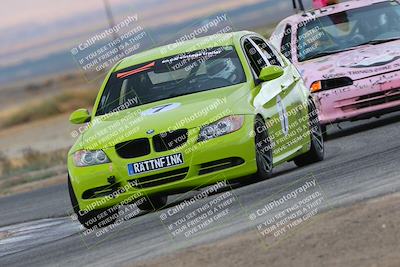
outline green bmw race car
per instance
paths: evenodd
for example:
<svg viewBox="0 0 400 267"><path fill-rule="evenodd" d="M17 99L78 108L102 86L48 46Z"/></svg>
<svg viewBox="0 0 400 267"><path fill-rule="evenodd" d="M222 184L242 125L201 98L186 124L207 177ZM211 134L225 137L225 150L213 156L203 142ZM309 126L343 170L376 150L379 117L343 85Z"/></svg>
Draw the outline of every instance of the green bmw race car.
<svg viewBox="0 0 400 267"><path fill-rule="evenodd" d="M139 201L138 208L145 210L159 209L166 204L168 195L179 193L211 185L221 181L242 181L249 182L270 178L274 166L293 160L299 167L322 160L324 156L324 143L316 109L312 98L295 67L268 43L265 38L255 33L244 31L214 35L168 45L143 52L121 60L108 73L99 92L91 115L86 109L80 109L71 114L70 121L76 124L86 123L78 139L68 154L68 183L72 205L79 221L87 228L107 226L118 219L118 206Z"/></svg>

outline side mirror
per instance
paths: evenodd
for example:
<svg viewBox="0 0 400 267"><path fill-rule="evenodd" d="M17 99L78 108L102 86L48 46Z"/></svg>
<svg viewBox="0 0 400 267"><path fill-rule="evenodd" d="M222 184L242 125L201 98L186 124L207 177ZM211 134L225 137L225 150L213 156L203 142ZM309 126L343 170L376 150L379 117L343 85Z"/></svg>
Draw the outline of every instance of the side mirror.
<svg viewBox="0 0 400 267"><path fill-rule="evenodd" d="M69 121L73 124L82 124L90 121L91 119L91 117L88 110L81 108L83 109L74 110L76 111L72 112L69 118Z"/></svg>
<svg viewBox="0 0 400 267"><path fill-rule="evenodd" d="M262 69L259 76L259 80L264 81L262 82L269 81L276 79L280 77L284 74L284 69L278 66L268 66L263 68Z"/></svg>

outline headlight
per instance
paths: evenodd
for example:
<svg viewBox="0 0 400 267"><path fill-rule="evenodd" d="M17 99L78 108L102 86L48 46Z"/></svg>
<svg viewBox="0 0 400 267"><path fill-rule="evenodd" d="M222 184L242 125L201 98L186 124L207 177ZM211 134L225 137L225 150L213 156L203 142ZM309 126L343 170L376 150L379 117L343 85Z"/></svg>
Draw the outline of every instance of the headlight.
<svg viewBox="0 0 400 267"><path fill-rule="evenodd" d="M351 78L347 77L340 77L336 78L316 81L311 84L311 92L313 93L324 90L328 90L347 86L353 85L353 81Z"/></svg>
<svg viewBox="0 0 400 267"><path fill-rule="evenodd" d="M242 127L244 119L244 115L233 115L224 118L213 123L202 127L200 131L198 141L204 141L221 136L231 133L238 130Z"/></svg>
<svg viewBox="0 0 400 267"><path fill-rule="evenodd" d="M74 153L73 157L75 165L75 166L80 167L96 165L107 163L111 162L110 161L106 154L101 150L90 151L88 150L81 150Z"/></svg>

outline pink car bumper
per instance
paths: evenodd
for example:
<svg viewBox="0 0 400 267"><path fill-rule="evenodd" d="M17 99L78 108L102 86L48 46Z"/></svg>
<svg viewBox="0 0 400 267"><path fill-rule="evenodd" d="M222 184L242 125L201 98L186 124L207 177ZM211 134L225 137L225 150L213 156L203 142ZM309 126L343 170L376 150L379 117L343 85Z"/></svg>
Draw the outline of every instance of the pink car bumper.
<svg viewBox="0 0 400 267"><path fill-rule="evenodd" d="M400 109L400 71L390 73L371 77L355 81L352 86L318 92L315 95L319 109L319 115L321 123L325 125L331 123L343 121L354 120L371 117Z"/></svg>

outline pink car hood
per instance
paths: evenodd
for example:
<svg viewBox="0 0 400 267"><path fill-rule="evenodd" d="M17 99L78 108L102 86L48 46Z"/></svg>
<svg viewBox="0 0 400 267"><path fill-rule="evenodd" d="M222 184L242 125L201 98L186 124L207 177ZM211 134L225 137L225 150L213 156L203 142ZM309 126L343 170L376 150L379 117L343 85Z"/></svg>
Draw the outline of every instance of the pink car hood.
<svg viewBox="0 0 400 267"><path fill-rule="evenodd" d="M349 77L354 80L357 80L372 76L390 72L400 70L400 40L381 44L361 46L351 50L331 55L302 62L295 63L295 64L305 81L307 87L310 87L313 82L319 80L329 79L337 77Z"/></svg>

